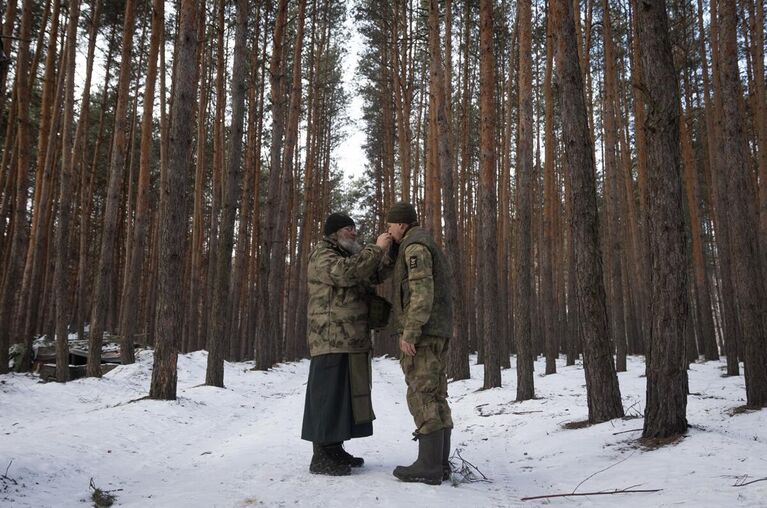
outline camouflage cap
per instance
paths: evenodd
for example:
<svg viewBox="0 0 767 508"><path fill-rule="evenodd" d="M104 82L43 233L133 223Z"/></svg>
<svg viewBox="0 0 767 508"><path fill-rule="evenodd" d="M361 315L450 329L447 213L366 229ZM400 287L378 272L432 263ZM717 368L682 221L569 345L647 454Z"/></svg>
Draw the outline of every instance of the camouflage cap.
<svg viewBox="0 0 767 508"><path fill-rule="evenodd" d="M410 202L400 202L394 203L386 215L386 222L389 223L396 224L401 223L410 225L418 222L418 219L416 211L414 207Z"/></svg>

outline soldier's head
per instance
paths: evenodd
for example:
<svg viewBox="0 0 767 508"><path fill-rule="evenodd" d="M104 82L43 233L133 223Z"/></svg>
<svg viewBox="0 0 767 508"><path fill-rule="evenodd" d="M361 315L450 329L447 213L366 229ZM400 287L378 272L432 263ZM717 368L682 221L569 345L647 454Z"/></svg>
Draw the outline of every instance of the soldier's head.
<svg viewBox="0 0 767 508"><path fill-rule="evenodd" d="M343 213L332 213L327 218L323 230L325 236L335 240L346 250L354 254L360 251L361 247L356 241L356 226L353 220L347 215Z"/></svg>
<svg viewBox="0 0 767 508"><path fill-rule="evenodd" d="M408 202L397 202L391 207L386 216L386 221L388 225L387 231L396 243L400 243L408 229L418 224L418 217L414 206Z"/></svg>

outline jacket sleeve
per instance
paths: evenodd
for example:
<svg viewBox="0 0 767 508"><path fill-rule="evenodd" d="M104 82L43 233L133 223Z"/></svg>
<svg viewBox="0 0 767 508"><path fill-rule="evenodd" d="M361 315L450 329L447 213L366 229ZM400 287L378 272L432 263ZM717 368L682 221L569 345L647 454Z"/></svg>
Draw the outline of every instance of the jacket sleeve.
<svg viewBox="0 0 767 508"><path fill-rule="evenodd" d="M408 275L408 283L410 295L408 307L404 310L402 340L415 345L421 335L422 326L429 320L431 314L434 296L434 284L432 268L432 257L427 247L415 243L408 246L404 254Z"/></svg>
<svg viewBox="0 0 767 508"><path fill-rule="evenodd" d="M375 274L381 262L383 255L382 249L375 245L368 245L356 255L345 257L341 256L329 249L316 253L317 259L312 260L316 265L315 278L320 282L337 287L350 287L363 284Z"/></svg>
<svg viewBox="0 0 767 508"><path fill-rule="evenodd" d="M370 280L370 285L378 285L382 283L391 276L394 270L394 258L392 258L390 253L385 253L382 257L381 261L376 271Z"/></svg>

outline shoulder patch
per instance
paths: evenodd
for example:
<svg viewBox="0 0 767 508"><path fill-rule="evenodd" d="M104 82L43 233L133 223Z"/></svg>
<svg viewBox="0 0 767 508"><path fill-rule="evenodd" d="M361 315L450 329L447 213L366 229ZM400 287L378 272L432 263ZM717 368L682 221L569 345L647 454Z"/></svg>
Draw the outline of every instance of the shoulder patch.
<svg viewBox="0 0 767 508"><path fill-rule="evenodd" d="M409 259L409 267L410 269L414 269L417 268L418 264L418 260L417 256L410 256Z"/></svg>

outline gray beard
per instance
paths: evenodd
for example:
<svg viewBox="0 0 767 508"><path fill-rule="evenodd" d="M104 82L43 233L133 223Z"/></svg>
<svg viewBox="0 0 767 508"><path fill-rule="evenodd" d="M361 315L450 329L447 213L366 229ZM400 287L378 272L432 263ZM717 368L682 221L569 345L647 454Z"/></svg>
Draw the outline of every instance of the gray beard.
<svg viewBox="0 0 767 508"><path fill-rule="evenodd" d="M341 247L353 255L357 254L363 249L362 245L353 240L345 239L338 239L338 242Z"/></svg>

